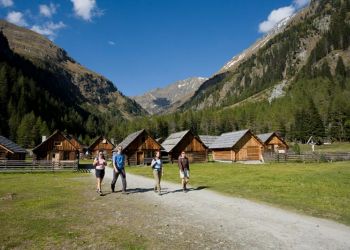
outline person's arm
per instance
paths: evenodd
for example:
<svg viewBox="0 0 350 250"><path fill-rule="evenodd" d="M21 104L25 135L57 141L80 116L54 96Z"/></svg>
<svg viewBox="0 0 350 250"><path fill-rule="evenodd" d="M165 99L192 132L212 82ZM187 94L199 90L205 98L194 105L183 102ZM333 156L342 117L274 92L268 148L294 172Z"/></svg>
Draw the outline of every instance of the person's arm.
<svg viewBox="0 0 350 250"><path fill-rule="evenodd" d="M151 165L152 169L156 163L156 160L154 159L152 159Z"/></svg>
<svg viewBox="0 0 350 250"><path fill-rule="evenodd" d="M94 158L93 165L95 168L98 162L97 158Z"/></svg>
<svg viewBox="0 0 350 250"><path fill-rule="evenodd" d="M115 154L112 158L112 161L113 167L116 173L117 172L118 172L116 165L116 156Z"/></svg>

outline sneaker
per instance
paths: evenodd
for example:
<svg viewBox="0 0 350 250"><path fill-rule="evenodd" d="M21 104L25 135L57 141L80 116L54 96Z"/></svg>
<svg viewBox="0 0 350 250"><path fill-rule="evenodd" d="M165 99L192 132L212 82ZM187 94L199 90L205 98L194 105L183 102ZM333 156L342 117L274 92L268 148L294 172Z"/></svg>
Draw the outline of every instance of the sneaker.
<svg viewBox="0 0 350 250"><path fill-rule="evenodd" d="M102 191L99 191L99 195L102 196L103 195Z"/></svg>
<svg viewBox="0 0 350 250"><path fill-rule="evenodd" d="M127 194L126 190L122 190L122 194L125 194L123 195Z"/></svg>
<svg viewBox="0 0 350 250"><path fill-rule="evenodd" d="M159 190L158 195L161 196L161 192Z"/></svg>
<svg viewBox="0 0 350 250"><path fill-rule="evenodd" d="M111 186L111 190L113 194L115 192L115 188L112 184Z"/></svg>

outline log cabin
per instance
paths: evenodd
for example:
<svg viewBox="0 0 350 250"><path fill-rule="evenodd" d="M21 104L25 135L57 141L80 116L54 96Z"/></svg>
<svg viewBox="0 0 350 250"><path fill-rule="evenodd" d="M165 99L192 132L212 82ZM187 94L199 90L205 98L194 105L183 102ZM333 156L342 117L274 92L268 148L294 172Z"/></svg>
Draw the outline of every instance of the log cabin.
<svg viewBox="0 0 350 250"><path fill-rule="evenodd" d="M67 136L62 132L57 130L45 140L33 149L34 159L39 160L46 160L56 162L68 160L75 160L79 159L79 149L75 147Z"/></svg>
<svg viewBox="0 0 350 250"><path fill-rule="evenodd" d="M12 141L6 138L7 137L0 136L0 159L3 160L25 160L26 152L27 151Z"/></svg>
<svg viewBox="0 0 350 250"><path fill-rule="evenodd" d="M277 134L279 133L273 132L270 133L260 134L256 136L263 142L264 146L264 151L267 152L279 152L283 151L285 153L288 149L289 148L287 144L283 139L282 137Z"/></svg>
<svg viewBox="0 0 350 250"><path fill-rule="evenodd" d="M106 158L107 159L111 159L112 157L112 151L115 147L114 143L113 143L109 140L106 138L102 136L99 136L99 137L95 139L93 143L89 146L89 152L90 152L92 156L97 156L99 151L103 151Z"/></svg>
<svg viewBox="0 0 350 250"><path fill-rule="evenodd" d="M70 141L79 151L80 155L82 155L86 153L87 150L88 152L88 146L84 145L79 139L72 135L66 134L66 136Z"/></svg>
<svg viewBox="0 0 350 250"><path fill-rule="evenodd" d="M154 156L156 151L161 151L162 147L155 139L151 137L147 131L144 129L133 133L127 136L118 146L120 146L124 149L122 151L126 156L126 163L129 165L136 165L149 164Z"/></svg>
<svg viewBox="0 0 350 250"><path fill-rule="evenodd" d="M214 161L229 161L233 162L240 161L259 161L263 160L262 156L263 148L263 144L258 137L256 137L249 129L247 130L238 131L234 132L224 133L212 143L210 147L212 151Z"/></svg>
<svg viewBox="0 0 350 250"><path fill-rule="evenodd" d="M207 162L208 158L208 149L206 145L201 141L199 137L195 136L191 130L183 131L171 134L162 144L162 146L167 154L171 162L177 161L182 151L185 151L188 158L191 163L202 162Z"/></svg>

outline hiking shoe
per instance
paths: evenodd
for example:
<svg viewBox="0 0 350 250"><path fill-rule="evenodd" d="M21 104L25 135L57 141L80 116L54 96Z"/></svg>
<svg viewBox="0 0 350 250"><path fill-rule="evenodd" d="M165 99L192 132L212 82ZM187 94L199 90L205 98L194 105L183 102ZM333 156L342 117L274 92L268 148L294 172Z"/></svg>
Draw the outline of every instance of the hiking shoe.
<svg viewBox="0 0 350 250"><path fill-rule="evenodd" d="M111 186L111 190L113 194L115 192L115 188L112 184Z"/></svg>

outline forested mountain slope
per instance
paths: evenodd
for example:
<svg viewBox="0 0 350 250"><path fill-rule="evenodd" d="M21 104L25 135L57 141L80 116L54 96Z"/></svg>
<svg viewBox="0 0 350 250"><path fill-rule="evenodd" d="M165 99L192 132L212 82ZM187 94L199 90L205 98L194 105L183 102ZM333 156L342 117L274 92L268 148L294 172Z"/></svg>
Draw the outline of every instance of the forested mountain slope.
<svg viewBox="0 0 350 250"><path fill-rule="evenodd" d="M68 56L66 52L44 37L36 33L9 23L5 21L0 21L0 107L1 111L0 120L0 133L18 142L23 146L30 147L37 143L41 135L57 129L65 130L87 140L91 137L107 132L116 123L125 119L130 119L146 113L136 102L128 98L118 91L111 81L83 67Z"/></svg>

